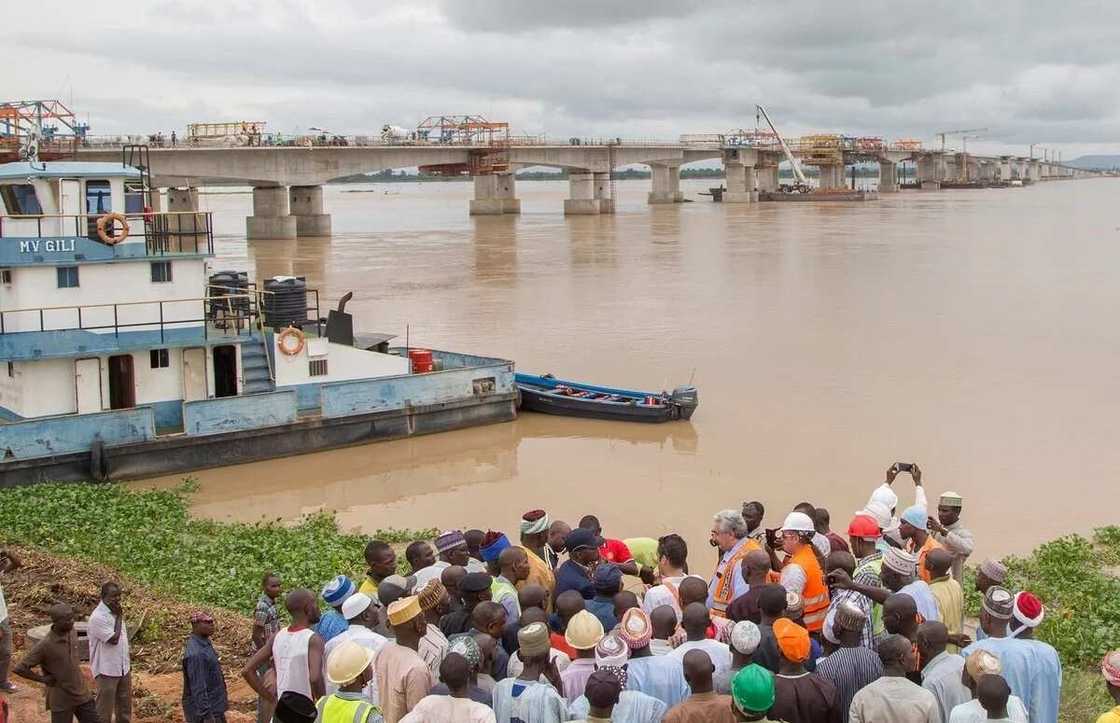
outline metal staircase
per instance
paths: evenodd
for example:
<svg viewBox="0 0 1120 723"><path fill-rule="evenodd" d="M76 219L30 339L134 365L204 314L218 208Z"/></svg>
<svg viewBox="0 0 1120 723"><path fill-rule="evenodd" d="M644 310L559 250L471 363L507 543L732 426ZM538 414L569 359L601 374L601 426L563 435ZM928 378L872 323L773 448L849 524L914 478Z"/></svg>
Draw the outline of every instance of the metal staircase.
<svg viewBox="0 0 1120 723"><path fill-rule="evenodd" d="M242 394L250 394L270 392L276 390L270 366L270 361L265 346L265 339L261 337L254 337L241 345L241 352L243 387Z"/></svg>

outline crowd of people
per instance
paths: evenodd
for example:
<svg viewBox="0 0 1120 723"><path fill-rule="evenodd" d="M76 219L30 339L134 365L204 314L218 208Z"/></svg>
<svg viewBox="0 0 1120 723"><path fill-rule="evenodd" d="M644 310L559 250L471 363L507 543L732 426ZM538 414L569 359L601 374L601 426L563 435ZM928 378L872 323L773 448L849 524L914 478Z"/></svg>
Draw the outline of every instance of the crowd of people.
<svg viewBox="0 0 1120 723"><path fill-rule="evenodd" d="M1003 564L985 559L977 568L975 587L984 597L977 630L965 630L963 571L974 546L961 495L947 490L930 510L918 465L896 464L841 534L832 529L829 511L807 502L775 517L782 524L767 529L764 503L753 501L713 514L709 541L716 550L716 570L708 577L690 573L689 547L679 534L621 540L605 536L598 517L586 515L575 528L536 509L520 518L516 540L497 530L452 530L407 546L404 567L389 543L372 539L363 550L368 569L358 581L340 573L317 595L303 588L284 592L281 574L265 573L254 615L253 655L240 673L258 696L258 721L344 723L454 721L516 723L591 721L701 723L728 721L955 723L998 721L1057 723L1062 674L1057 652L1033 635L1045 616L1044 603L1029 590L1010 590ZM73 610L64 604L51 607L51 632L15 667L15 674L46 685L52 722L130 721L129 645L119 586L109 582L101 588L101 603L89 618L88 635L96 696L78 670ZM229 707L222 665L210 642L215 620L198 611L182 655L184 717L191 723L223 723ZM1120 654L1117 650L1101 663L1107 687L1118 706L1098 723L1120 723ZM0 686L10 689L3 641L11 639L0 594ZM900 510L894 482L905 471L913 478L915 503ZM0 572L19 560L0 556Z"/></svg>

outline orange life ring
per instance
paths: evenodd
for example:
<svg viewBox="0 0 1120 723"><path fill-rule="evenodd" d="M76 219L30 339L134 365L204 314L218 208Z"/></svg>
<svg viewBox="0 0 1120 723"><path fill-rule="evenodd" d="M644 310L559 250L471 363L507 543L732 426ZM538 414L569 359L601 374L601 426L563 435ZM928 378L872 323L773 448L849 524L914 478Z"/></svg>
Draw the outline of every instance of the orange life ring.
<svg viewBox="0 0 1120 723"><path fill-rule="evenodd" d="M280 352L287 356L294 356L300 354L304 348L305 344L305 337L301 330L294 327L288 327L278 334L277 344ZM289 339L294 339L294 344L289 344Z"/></svg>
<svg viewBox="0 0 1120 723"><path fill-rule="evenodd" d="M126 218L123 214L112 212L100 216L96 222L98 235L103 242L108 245L116 245L129 236L129 226ZM119 222L121 225L121 229L111 236L106 230L114 222Z"/></svg>

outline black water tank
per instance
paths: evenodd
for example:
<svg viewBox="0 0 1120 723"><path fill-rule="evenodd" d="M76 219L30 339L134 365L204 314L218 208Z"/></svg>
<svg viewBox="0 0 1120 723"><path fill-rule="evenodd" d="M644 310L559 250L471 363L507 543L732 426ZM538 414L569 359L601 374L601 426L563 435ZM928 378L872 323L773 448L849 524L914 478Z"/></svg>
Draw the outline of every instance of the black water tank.
<svg viewBox="0 0 1120 723"><path fill-rule="evenodd" d="M246 272L228 271L221 271L209 276L208 295L210 301L208 307L208 315L212 318L217 318L220 312L242 315L247 313L250 307L248 295L248 277ZM223 298L232 296L237 298Z"/></svg>
<svg viewBox="0 0 1120 723"><path fill-rule="evenodd" d="M266 325L277 330L290 326L301 327L308 322L307 309L307 289L305 277L275 277L264 282L264 291L269 293L264 293L263 308Z"/></svg>

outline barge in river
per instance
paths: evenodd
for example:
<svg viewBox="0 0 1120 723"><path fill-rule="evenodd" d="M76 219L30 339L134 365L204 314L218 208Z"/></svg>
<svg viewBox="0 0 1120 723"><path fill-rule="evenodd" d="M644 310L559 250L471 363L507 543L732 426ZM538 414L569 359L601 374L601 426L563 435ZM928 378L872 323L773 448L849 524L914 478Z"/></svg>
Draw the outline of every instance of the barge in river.
<svg viewBox="0 0 1120 723"><path fill-rule="evenodd" d="M517 395L511 361L436 350L416 369L407 349L388 348L388 337L369 338L353 332L352 318L341 307L320 318L317 293L293 278L258 287L238 273L213 274L214 245L209 212L162 213L152 208L158 201L147 180L146 148L126 148L122 163L24 162L0 164L0 487L52 480L118 480L181 472L515 419Z"/></svg>

